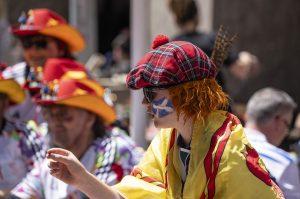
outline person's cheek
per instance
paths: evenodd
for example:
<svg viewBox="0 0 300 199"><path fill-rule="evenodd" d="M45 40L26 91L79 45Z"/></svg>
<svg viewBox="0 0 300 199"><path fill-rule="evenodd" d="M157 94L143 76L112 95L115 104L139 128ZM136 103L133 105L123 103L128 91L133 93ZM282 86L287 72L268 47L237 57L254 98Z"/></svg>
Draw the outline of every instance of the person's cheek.
<svg viewBox="0 0 300 199"><path fill-rule="evenodd" d="M161 118L166 116L170 114L174 111L174 107L172 101L164 97L156 100L153 100L152 105L152 112L156 117Z"/></svg>

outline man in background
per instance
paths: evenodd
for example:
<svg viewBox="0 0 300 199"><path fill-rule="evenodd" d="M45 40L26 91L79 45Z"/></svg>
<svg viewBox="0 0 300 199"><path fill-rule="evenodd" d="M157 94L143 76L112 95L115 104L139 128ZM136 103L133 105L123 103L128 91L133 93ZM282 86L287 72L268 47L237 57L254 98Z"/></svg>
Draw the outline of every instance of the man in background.
<svg viewBox="0 0 300 199"><path fill-rule="evenodd" d="M246 113L246 129L245 127L246 134L250 142L257 151L264 162L272 177L273 176L287 199L300 198L300 193L299 172L295 158L285 151L279 148L278 147L288 133L292 118L294 109L296 108L296 104L292 98L286 92L272 88L264 88L254 93L248 102Z"/></svg>

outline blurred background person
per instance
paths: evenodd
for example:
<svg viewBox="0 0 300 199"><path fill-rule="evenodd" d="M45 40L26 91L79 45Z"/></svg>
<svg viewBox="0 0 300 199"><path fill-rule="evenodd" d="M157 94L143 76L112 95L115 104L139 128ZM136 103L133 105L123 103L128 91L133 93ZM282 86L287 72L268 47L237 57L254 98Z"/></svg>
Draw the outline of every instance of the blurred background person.
<svg viewBox="0 0 300 199"><path fill-rule="evenodd" d="M30 97L36 94L39 90L43 67L43 66L48 58L59 57L74 59L73 52L77 52L83 50L85 46L85 42L79 31L67 23L65 19L54 11L47 9L32 9L27 12L27 14L22 13L18 20L19 24L12 26L12 33L20 40L23 50L24 62L19 63L7 68L3 73L3 76L7 78L14 78L22 86L30 92L25 102L19 106L14 107L9 111L7 116L15 120L26 121L33 119L39 123L43 120L42 119L39 111Z"/></svg>
<svg viewBox="0 0 300 199"><path fill-rule="evenodd" d="M200 9L198 9L197 4L195 0L169 0L169 8L174 16L176 24L179 28L179 34L174 37L173 40L179 40L186 41L190 42L199 47L209 56L211 56L215 41L216 36L215 32L207 33L198 30L199 20L199 15L201 15ZM229 69L232 73L234 75L240 79L243 80L247 79L250 75L258 71L258 59L253 55L245 51L238 53L234 51L230 51L228 58L224 61L224 66ZM224 88L226 87L223 76L221 70L217 76L218 83Z"/></svg>
<svg viewBox="0 0 300 199"><path fill-rule="evenodd" d="M17 185L33 167L35 163L43 160L46 150L44 147L42 137L37 130L37 127L31 122L21 124L17 124L12 121L8 120L4 117L5 112L11 104L21 104L25 99L25 93L17 82L12 79L5 79L0 75L0 138L0 198L5 197L13 187Z"/></svg>
<svg viewBox="0 0 300 199"><path fill-rule="evenodd" d="M109 126L116 118L114 109L105 100L105 93L103 88L96 82L86 78L76 79L70 78L79 75L83 71L59 70L55 69L62 68L67 64L71 68L75 68L79 65L75 61L60 59L49 59L46 64L44 70L46 72L42 78L47 79L48 83L41 91L41 97L37 103L42 105L42 111L44 118L48 125L48 131L50 138L50 146L63 148L72 151L85 167L90 172L107 184L112 185L120 181L124 175L130 174L133 166L137 164L142 154L142 152L124 132L117 128ZM12 197L23 198L84 198L84 195L72 187L55 178L51 175L45 159L41 164L36 166L27 176L12 192Z"/></svg>
<svg viewBox="0 0 300 199"><path fill-rule="evenodd" d="M294 198L292 199L300 198L300 193L299 172L296 158L292 156L287 152L277 147L288 134L289 128L292 122L293 112L296 107L296 103L294 101L286 92L272 88L265 88L255 92L248 102L246 113L246 126L245 130L247 137L254 148L258 151L271 175L273 176L287 199Z"/></svg>
<svg viewBox="0 0 300 199"><path fill-rule="evenodd" d="M104 64L100 69L101 70L100 75L102 77L109 77L120 74L126 74L130 69L130 33L128 29L124 29L114 38L111 44L113 50L106 53L105 54L106 61Z"/></svg>

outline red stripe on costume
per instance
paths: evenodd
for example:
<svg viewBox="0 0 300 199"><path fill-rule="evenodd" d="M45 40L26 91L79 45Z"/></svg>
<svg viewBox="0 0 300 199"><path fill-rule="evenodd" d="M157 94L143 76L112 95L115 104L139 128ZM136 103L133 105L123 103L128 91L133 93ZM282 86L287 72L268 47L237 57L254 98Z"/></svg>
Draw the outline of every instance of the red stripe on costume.
<svg viewBox="0 0 300 199"><path fill-rule="evenodd" d="M208 198L210 199L214 197L215 193L215 181L221 159L222 156L227 143L231 134L231 131L232 123L228 123L225 131L225 135L223 136L221 141L220 142L215 154L214 163L214 170L210 179L209 178L208 186L208 190L211 190L209 191L208 192Z"/></svg>
<svg viewBox="0 0 300 199"><path fill-rule="evenodd" d="M265 183L266 185L271 186L272 186L272 181L269 175L269 173L262 168L260 167L259 162L259 156L255 149L251 148L250 147L246 145L246 155L245 153L246 160L246 164L250 172Z"/></svg>
<svg viewBox="0 0 300 199"><path fill-rule="evenodd" d="M228 125L230 121L234 120L234 122L235 122L239 121L235 119L232 114L228 113L226 119L223 123L221 127L216 131L211 140L210 147L204 160L204 164L207 182L208 182L208 196L214 195L215 191L215 176L214 178L212 174L217 175L213 173L213 169L215 170L218 169L219 163L220 160L222 155L227 142L231 132L231 130ZM214 168L212 169L212 161L213 151L215 148L217 144L219 138L223 136L227 131L226 135L221 142L223 141L225 143L219 145L219 146L216 152L215 161L218 160L218 162L214 164ZM206 197L205 194L205 189L201 195L201 199L203 199ZM213 182L210 181L211 177L213 177ZM229 135L227 135L228 133L227 128L229 131Z"/></svg>
<svg viewBox="0 0 300 199"><path fill-rule="evenodd" d="M143 171L140 169L136 167L134 167L134 169L132 171L130 175L134 176L135 177L139 178L145 181L146 182L154 184L157 186L158 186L162 188L166 188L166 186L161 182L154 178L144 175Z"/></svg>
<svg viewBox="0 0 300 199"><path fill-rule="evenodd" d="M244 154L246 158L246 164L250 172L255 176L266 184L266 185L271 186L276 195L276 198L279 199L284 199L284 196L281 190L280 189L273 181L270 177L269 173L262 168L259 164L259 160L260 158L258 154L254 148L250 148L252 147L246 145L246 153Z"/></svg>
<svg viewBox="0 0 300 199"><path fill-rule="evenodd" d="M218 139L224 134L228 123L230 120L229 116L222 125L216 132L213 136L211 140L210 147L204 160L205 171L207 179L209 179L212 173L212 161L213 151L215 148L217 144Z"/></svg>

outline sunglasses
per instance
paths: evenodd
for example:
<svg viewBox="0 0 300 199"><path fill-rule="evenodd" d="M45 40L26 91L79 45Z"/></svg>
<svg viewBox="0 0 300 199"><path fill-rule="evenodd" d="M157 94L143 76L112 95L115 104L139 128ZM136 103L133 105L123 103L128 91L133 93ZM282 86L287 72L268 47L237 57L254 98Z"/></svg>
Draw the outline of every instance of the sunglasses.
<svg viewBox="0 0 300 199"><path fill-rule="evenodd" d="M47 38L43 37L24 37L22 38L21 39L21 43L23 48L26 49L32 48L34 46L38 49L46 49L48 45L48 41Z"/></svg>
<svg viewBox="0 0 300 199"><path fill-rule="evenodd" d="M67 108L63 107L63 106L58 109L55 111L52 110L51 106L49 107L43 107L42 109L42 113L45 120L51 120L55 119L62 122L66 122L71 121L73 117L70 113Z"/></svg>
<svg viewBox="0 0 300 199"><path fill-rule="evenodd" d="M156 96L156 92L148 88L143 88L143 92L144 96L148 103L150 103L154 100Z"/></svg>

